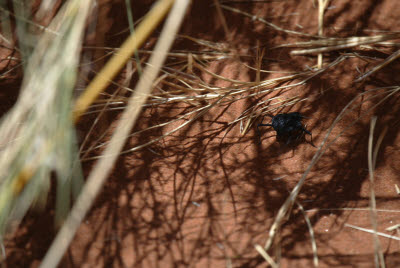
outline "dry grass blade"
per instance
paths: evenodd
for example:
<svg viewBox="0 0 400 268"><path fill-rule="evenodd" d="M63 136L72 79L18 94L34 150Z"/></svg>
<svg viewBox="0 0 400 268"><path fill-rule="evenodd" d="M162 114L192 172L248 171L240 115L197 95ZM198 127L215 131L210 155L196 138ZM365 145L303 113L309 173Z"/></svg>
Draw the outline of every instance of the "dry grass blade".
<svg viewBox="0 0 400 268"><path fill-rule="evenodd" d="M394 186L397 194L400 195L400 188L396 183Z"/></svg>
<svg viewBox="0 0 400 268"><path fill-rule="evenodd" d="M318 0L318 34L321 38L323 35L323 21L325 10L329 2L329 0ZM319 53L318 56L318 61L317 63L318 69L322 68L323 57L322 53Z"/></svg>
<svg viewBox="0 0 400 268"><path fill-rule="evenodd" d="M375 255L374 259L376 267L380 267L380 263L384 265L383 257L380 244L377 233L377 227L376 206L376 202L374 190L374 177L373 173L374 173L372 157L373 135L376 122L377 118L373 117L371 121L370 133L368 147L368 165L369 169L370 187L370 214L371 222L373 227L374 235L374 249Z"/></svg>
<svg viewBox="0 0 400 268"><path fill-rule="evenodd" d="M392 33L390 34L373 36L369 37L360 37L338 38L325 38L320 40L316 40L307 42L301 42L290 44L277 46L280 47L317 47L315 48L300 50L294 50L289 54L296 55L302 55L326 52L343 49L354 47L362 45L378 43L381 42L400 38L400 33Z"/></svg>
<svg viewBox="0 0 400 268"><path fill-rule="evenodd" d="M38 41L26 65L25 73L20 95L17 102L10 111L3 119L0 129L0 142L2 146L0 181L1 185L0 190L0 232L3 233L9 222L15 219L17 223L24 215L30 206L35 203L39 206L43 207L46 201L47 193L50 187L50 175L54 170L57 178L56 215L56 221L59 225L68 212L70 205L71 192L77 196L82 179L74 131L70 116L70 110L84 28L87 15L90 8L90 1L71 0L62 7L50 25L49 30L37 37Z"/></svg>
<svg viewBox="0 0 400 268"><path fill-rule="evenodd" d="M377 234L379 236L395 240L400 241L400 237L395 236L386 234L381 232L376 232L373 230L361 227L356 226L351 224L347 224L346 222L345 226L348 227L352 228L369 233L373 234Z"/></svg>
<svg viewBox="0 0 400 268"><path fill-rule="evenodd" d="M68 218L60 231L57 235L52 245L46 255L40 267L56 267L72 239L76 231L100 190L112 168L125 142L132 127L136 121L142 106L146 100L151 88L152 83L156 76L161 66L174 39L176 33L180 25L188 5L190 1L184 0L177 0L175 3L167 20L149 63L137 85L134 93L131 97L127 107L123 113L116 129L104 154L105 156L95 166L88 179L83 189Z"/></svg>
<svg viewBox="0 0 400 268"><path fill-rule="evenodd" d="M394 225L389 227L384 230L388 231L393 231L400 228L400 224L396 224Z"/></svg>
<svg viewBox="0 0 400 268"><path fill-rule="evenodd" d="M106 87L110 81L118 72L123 66L129 58L138 48L159 23L168 11L174 1L175 0L162 0L157 2L136 30L135 34L132 34L124 43L119 50L117 54L115 54L88 86L85 92L80 96L75 105L75 108L73 113L74 121L78 121L80 117Z"/></svg>
<svg viewBox="0 0 400 268"><path fill-rule="evenodd" d="M272 258L261 246L257 244L256 246L255 244L255 248L259 253L267 262L270 266L274 268L278 268L279 267L278 265Z"/></svg>
<svg viewBox="0 0 400 268"><path fill-rule="evenodd" d="M319 262L318 259L317 248L314 231L312 227L311 221L304 210L303 206L298 202L296 200L296 203L298 206L304 217L308 227L311 239L311 243L313 254L313 263L315 267L318 267Z"/></svg>
<svg viewBox="0 0 400 268"><path fill-rule="evenodd" d="M371 120L368 147L368 161L370 184L370 214L371 222L373 227L374 235L374 241L375 259L374 257L376 267L385 267L385 264L381 246L377 233L377 223L376 202L374 188L375 183L374 180L374 173L376 162L376 158L379 147L384 135L386 131L384 130L377 143L373 153L373 139L374 129L376 124L377 118L375 115Z"/></svg>

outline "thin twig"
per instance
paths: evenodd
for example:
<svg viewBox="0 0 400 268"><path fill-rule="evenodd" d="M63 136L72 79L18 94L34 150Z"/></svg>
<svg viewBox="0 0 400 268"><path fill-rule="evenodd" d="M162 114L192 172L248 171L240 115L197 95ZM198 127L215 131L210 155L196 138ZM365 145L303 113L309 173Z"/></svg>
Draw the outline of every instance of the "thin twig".
<svg viewBox="0 0 400 268"><path fill-rule="evenodd" d="M346 224L348 223L344 224L347 227L353 228L358 230L373 234L375 234L375 233L380 236L383 237L395 240L400 241L400 237L395 236L386 234L381 232L376 232L373 230L361 227L356 226L351 224Z"/></svg>

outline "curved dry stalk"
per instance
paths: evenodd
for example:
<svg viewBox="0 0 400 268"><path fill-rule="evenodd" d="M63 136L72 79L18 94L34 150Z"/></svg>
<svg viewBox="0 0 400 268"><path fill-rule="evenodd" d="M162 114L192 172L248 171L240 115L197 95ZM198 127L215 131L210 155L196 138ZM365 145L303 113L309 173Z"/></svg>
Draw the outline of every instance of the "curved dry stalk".
<svg viewBox="0 0 400 268"><path fill-rule="evenodd" d="M313 263L315 267L318 267L319 259L318 261L317 247L316 243L314 230L313 230L311 222L302 205L297 201L296 200L296 204L297 204L305 219L307 226L309 230L311 241L311 245L313 253Z"/></svg>
<svg viewBox="0 0 400 268"><path fill-rule="evenodd" d="M374 188L375 188L374 174L376 162L376 158L380 145L387 130L387 126L383 131L380 136L374 150L373 149L373 141L374 131L377 119L375 115L371 120L370 127L370 131L368 145L368 165L370 184L370 218L374 233L373 234L374 236L375 266L384 268L385 266L384 258L381 245L378 237L377 230L378 226L377 222L376 201Z"/></svg>

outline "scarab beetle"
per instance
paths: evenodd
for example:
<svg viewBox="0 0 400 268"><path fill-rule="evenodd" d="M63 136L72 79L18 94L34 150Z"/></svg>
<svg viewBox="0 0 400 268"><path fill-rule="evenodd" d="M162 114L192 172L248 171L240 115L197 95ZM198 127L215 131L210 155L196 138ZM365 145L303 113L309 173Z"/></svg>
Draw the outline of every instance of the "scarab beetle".
<svg viewBox="0 0 400 268"><path fill-rule="evenodd" d="M271 124L265 124L261 123L257 125L257 130L259 126L272 126L277 133L277 140L286 140L286 144L289 144L293 139L297 140L305 134L311 135L311 140L310 144L315 147L312 141L312 133L306 129L302 122L303 116L298 112L294 112L290 113L284 113L273 116Z"/></svg>

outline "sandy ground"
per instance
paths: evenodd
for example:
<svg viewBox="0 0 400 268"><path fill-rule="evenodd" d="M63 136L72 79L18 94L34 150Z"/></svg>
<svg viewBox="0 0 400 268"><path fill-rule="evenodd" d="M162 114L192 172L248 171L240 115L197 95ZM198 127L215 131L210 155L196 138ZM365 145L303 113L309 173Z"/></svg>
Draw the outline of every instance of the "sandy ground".
<svg viewBox="0 0 400 268"><path fill-rule="evenodd" d="M271 224L279 209L308 166L317 149L305 141L293 147L276 141L275 132L270 128L262 128L262 142L259 143L255 125L243 137L239 124L232 127L228 125L250 107L263 100L267 96L260 96L214 107L194 123L169 137L140 151L121 156L114 170L92 210L80 227L60 267L267 267L265 261L254 248L255 244L265 245ZM372 229L369 209L370 186L368 174L367 150L371 115L378 115L375 140L385 126L389 127L379 151L375 175L375 190L378 213L378 231L391 235L398 234L384 229L400 222L400 205L394 184L399 184L400 138L398 134L399 94L395 94L376 108L372 107L382 99L383 94L368 101L368 94L357 100L333 130L327 141L332 143L310 173L298 199L310 221L315 234L320 267L374 267L374 250L373 235L350 228L346 224ZM284 72L299 72L316 64L316 56L291 56L289 48L273 48L279 45L308 39L274 30L262 23L233 12L224 11L229 32L226 36L212 1L193 1L180 34L212 41L240 54L237 58L212 62L208 69L222 76L243 81L254 81L256 74L244 65L254 66L257 43L266 49L262 69ZM379 52L358 48L349 51L371 56L370 62L355 58L347 59L327 72L294 89L272 93L287 97L296 96L307 97L305 101L283 109L279 112L301 112L317 146L321 144L331 124L346 105L359 94L381 87L398 85L400 64L395 61L361 84L352 82L360 75L391 54L396 49L386 49ZM361 36L379 34L375 31L395 31L399 29L400 2L393 0L378 1L331 1L325 17L325 35L335 37ZM16 233L5 240L8 267L37 267L55 235L52 224L53 210L50 204L45 213L31 212ZM226 4L262 18L283 28L316 35L318 8L313 6L313 1L226 2ZM290 217L282 227L280 241L270 253L280 257L281 267L313 267L313 255L309 230L302 212L295 204ZM89 43L99 46L117 47L128 33L116 34L127 28L124 1L103 1L99 3L99 24L96 31L96 38L88 39ZM187 105L176 103L155 109L146 109L135 129L139 130L173 118L187 109ZM400 267L399 241L382 237L380 241L387 267ZM145 133L129 141L126 149L171 130L171 126L161 130ZM152 1L132 1L134 19L140 18L150 8ZM173 50L199 50L197 46L178 37ZM229 85L202 72L201 77L210 84ZM333 62L340 54L336 51L324 55L325 65ZM1 98L4 112L16 98L9 99L4 94ZM115 121L119 113L111 113L104 119L105 125ZM283 73L263 73L261 79L279 77ZM89 128L90 119L84 119L79 128L83 132ZM86 174L90 171L93 161L86 161L84 165ZM17 80L6 88L19 88ZM144 47L151 47L156 33ZM101 62L92 67L101 68Z"/></svg>

